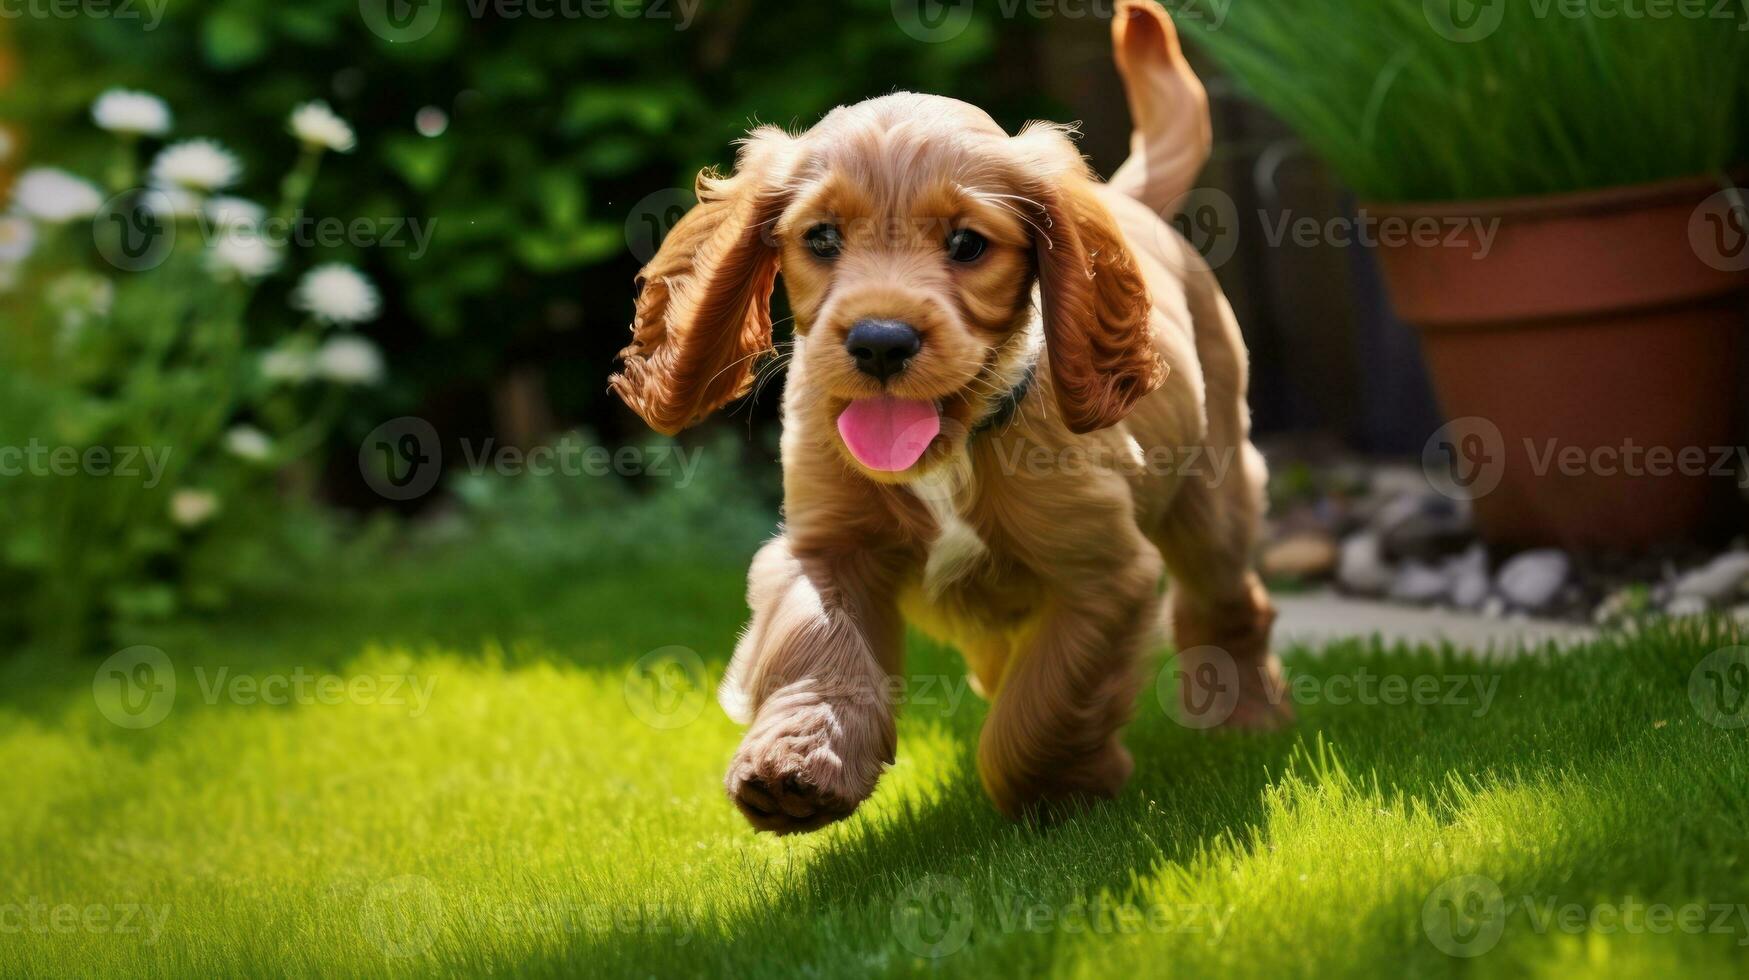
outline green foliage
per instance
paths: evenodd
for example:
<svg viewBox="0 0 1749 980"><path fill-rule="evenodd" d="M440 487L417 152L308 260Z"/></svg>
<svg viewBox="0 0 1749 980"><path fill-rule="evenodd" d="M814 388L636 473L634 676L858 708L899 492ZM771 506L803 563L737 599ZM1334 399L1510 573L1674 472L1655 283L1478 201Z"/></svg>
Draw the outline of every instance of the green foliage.
<svg viewBox="0 0 1749 980"><path fill-rule="evenodd" d="M381 370L375 351L354 338L337 340L323 323L252 303L263 268L249 270L221 259L237 247L282 265L286 252L255 220L238 218L239 197L226 224L215 221L202 195L192 190L137 192L134 141L108 136L116 203L64 220L41 207L66 198L20 191L3 227L21 243L0 270L0 519L1 639L28 637L66 652L106 642L113 628L167 617L186 608L214 609L254 573L287 567L293 536L311 542L311 514L281 505L279 490L309 479L305 461L324 441L345 402L346 388L365 380L356 356L335 370L334 352L363 354L365 368ZM296 213L319 154L310 149L295 168L279 213ZM95 185L64 174L64 184L91 203L102 195Z"/></svg>
<svg viewBox="0 0 1749 980"><path fill-rule="evenodd" d="M1289 123L1361 196L1378 201L1462 200L1572 191L1720 172L1749 158L1749 14L1738 4L1663 5L1689 14L1665 17L1599 16L1596 4L1507 0L1361 0L1333 5L1325 0L1271 0L1265 3L1233 3L1226 17L1182 16L1178 20L1248 91ZM1446 8L1480 17L1466 33L1435 19ZM1214 0L1168 0L1169 8L1208 12ZM1649 5L1606 5L1610 8L1646 10Z"/></svg>
<svg viewBox="0 0 1749 980"><path fill-rule="evenodd" d="M628 221L634 229L667 204L641 204L652 194L688 192L699 169L731 163L734 141L755 121L805 126L830 107L903 87L954 92L979 101L990 93L979 67L992 51L997 10L981 9L971 27L949 43L919 44L898 28L889 0L780 3L773 0L704 0L681 31L680 3L613 3L612 11L650 11L661 16L533 16L562 4L447 0L430 35L394 44L367 29L358 0L177 0L154 31L123 20L18 21L22 83L0 99L0 115L23 116L35 147L53 148L66 160L95 150L70 127L101 89L119 83L156 92L176 102L187 124L240 148L254 173L278 168L279 149L261 135L280 131L285 105L323 97L361 130L357 154L330 162L311 204L316 212L418 220L433 229L429 249L341 247L385 286L387 315L376 334L392 349L409 350L377 416L411 408L426 391L489 383L508 360L568 356L553 386L559 409L570 418L605 415L604 375L631 318L631 279L640 261L628 248ZM569 10L600 9L599 4L570 2ZM432 136L414 125L423 110Z"/></svg>
<svg viewBox="0 0 1749 980"><path fill-rule="evenodd" d="M439 523L431 532L473 554L475 560L505 563L522 570L545 569L560 573L607 567L630 569L670 562L679 554L703 566L734 565L774 531L778 491L775 467L749 465L745 450L727 430L705 444L687 446L654 435L642 446L606 447L586 433L573 433L556 441L552 454L574 464L547 472L461 474L451 486L461 506L450 523ZM608 462L618 453L638 461L632 479L621 479Z"/></svg>

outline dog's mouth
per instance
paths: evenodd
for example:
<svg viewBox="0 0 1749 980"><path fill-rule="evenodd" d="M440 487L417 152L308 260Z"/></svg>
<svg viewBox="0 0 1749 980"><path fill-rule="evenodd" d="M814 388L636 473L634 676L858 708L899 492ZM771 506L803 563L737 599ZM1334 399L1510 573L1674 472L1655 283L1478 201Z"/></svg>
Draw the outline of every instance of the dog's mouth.
<svg viewBox="0 0 1749 980"><path fill-rule="evenodd" d="M848 451L860 464L875 472L899 473L909 469L921 460L942 430L942 407L938 401L901 398L883 395L852 400L837 416L837 429Z"/></svg>

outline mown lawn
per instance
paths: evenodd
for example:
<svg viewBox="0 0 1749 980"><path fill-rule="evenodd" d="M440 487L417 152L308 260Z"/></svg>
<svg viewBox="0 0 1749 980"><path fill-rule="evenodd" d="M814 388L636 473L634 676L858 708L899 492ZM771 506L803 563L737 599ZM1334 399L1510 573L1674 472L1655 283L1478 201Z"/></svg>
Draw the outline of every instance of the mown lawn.
<svg viewBox="0 0 1749 980"><path fill-rule="evenodd" d="M739 733L708 697L742 617L740 568L675 565L532 571L470 559L420 559L364 577L337 576L292 595L139 638L164 652L176 674L175 700L161 723L130 730L122 681L90 662L12 657L0 678L0 974L50 976L388 975L817 976L932 973L987 975L1740 975L1749 958L1749 749L1740 719L1749 677L1717 657L1690 689L1699 662L1731 641L1721 628L1662 631L1553 658L1491 663L1438 651L1376 650L1363 642L1291 656L1302 724L1281 736L1212 736L1177 725L1149 689L1130 737L1138 776L1121 800L1044 827L1006 824L985 804L971 760L984 706L968 693L951 654L914 642L899 762L856 818L810 837L779 839L750 833L719 785ZM262 690L293 703L260 704Z"/></svg>

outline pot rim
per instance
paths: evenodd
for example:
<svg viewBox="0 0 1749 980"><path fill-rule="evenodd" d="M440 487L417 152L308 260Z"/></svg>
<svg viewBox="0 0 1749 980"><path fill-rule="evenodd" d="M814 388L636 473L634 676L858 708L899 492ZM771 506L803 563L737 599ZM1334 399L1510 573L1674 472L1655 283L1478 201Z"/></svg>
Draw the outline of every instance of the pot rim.
<svg viewBox="0 0 1749 980"><path fill-rule="evenodd" d="M1689 206L1717 191L1744 186L1749 177L1749 164L1706 174L1579 191L1439 202L1359 202L1360 209L1386 217L1421 218L1482 217L1540 219L1605 214L1670 204Z"/></svg>

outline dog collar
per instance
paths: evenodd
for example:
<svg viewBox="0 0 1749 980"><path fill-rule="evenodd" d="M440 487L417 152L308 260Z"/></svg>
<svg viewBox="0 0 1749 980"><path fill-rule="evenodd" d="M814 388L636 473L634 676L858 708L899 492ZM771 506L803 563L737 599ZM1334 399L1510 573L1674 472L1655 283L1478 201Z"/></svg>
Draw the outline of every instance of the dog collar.
<svg viewBox="0 0 1749 980"><path fill-rule="evenodd" d="M1038 363L1035 359L1028 367L1019 382L1010 389L997 403L994 409L972 428L971 435L974 438L994 429L1005 426L1011 422L1034 384Z"/></svg>

